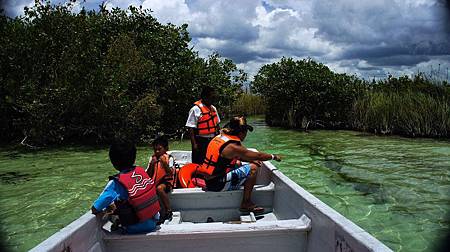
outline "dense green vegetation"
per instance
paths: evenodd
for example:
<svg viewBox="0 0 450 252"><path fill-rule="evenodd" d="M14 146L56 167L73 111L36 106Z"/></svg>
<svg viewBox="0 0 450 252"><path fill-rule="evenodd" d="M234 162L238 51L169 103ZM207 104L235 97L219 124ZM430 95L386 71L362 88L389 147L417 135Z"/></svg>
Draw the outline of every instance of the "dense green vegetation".
<svg viewBox="0 0 450 252"><path fill-rule="evenodd" d="M155 132L162 131L172 133L184 125L188 110L198 97L203 85L215 86L219 96L217 108L228 107L236 99L247 77L234 63L215 54L203 60L188 44L190 40L186 24L179 27L170 24L163 25L150 15L150 11L132 7L127 10L116 9L109 11L102 6L99 11L84 11L73 13L70 6L53 5L36 1L36 6L25 10L24 16L12 19L0 14L0 120L1 142L16 141L27 137L27 142L42 144L69 142L107 142L113 139L126 137L141 140L152 137Z"/></svg>
<svg viewBox="0 0 450 252"><path fill-rule="evenodd" d="M232 105L231 110L231 114L236 115L247 115L245 116L254 115L263 115L265 112L266 104L265 106L264 100L261 96L249 93L242 93Z"/></svg>
<svg viewBox="0 0 450 252"><path fill-rule="evenodd" d="M409 136L450 137L450 86L445 83L438 84L434 84L426 78L423 74L419 74L412 79L406 76L398 78L388 77L390 78L368 85L366 90L353 104L353 126L357 129L384 134L397 134Z"/></svg>
<svg viewBox="0 0 450 252"><path fill-rule="evenodd" d="M334 73L325 66L310 59L295 61L290 58L283 58L279 62L263 66L259 71L252 84L252 88L258 93L265 97L267 104L266 120L269 125L284 126L295 128L317 127L338 128L348 127L352 106L352 102L364 87L363 82L356 77L343 74L338 74Z"/></svg>
<svg viewBox="0 0 450 252"><path fill-rule="evenodd" d="M395 78L391 76L384 80L370 83L353 76L334 73L327 67L310 59L295 61L289 58L283 58L278 62L263 66L255 77L252 86L255 91L263 96L267 103L266 118L267 124L295 128L337 128L363 130L376 133L387 134L396 134L408 136L450 137L450 85L444 81L429 80L424 74L419 74L412 78L406 76Z"/></svg>

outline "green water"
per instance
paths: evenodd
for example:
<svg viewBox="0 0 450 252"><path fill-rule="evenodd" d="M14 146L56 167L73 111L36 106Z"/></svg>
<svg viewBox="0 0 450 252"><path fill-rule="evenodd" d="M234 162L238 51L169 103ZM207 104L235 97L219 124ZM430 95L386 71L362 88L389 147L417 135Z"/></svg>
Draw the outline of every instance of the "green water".
<svg viewBox="0 0 450 252"><path fill-rule="evenodd" d="M282 154L284 161L276 164L282 172L330 206L369 232L395 251L433 251L435 245L449 229L449 223L446 215L450 209L450 142L427 139L411 139L396 137L381 137L349 131L316 131L308 133L266 127L261 119L252 119L256 130L248 135L244 145L269 152ZM115 172L108 162L107 148L66 147L65 148L27 152L8 149L0 149L0 204L1 228L10 249L20 251L28 250L87 211L107 181L107 176ZM145 165L148 157L149 147L139 147L137 164ZM189 142L171 142L171 149L190 149Z"/></svg>

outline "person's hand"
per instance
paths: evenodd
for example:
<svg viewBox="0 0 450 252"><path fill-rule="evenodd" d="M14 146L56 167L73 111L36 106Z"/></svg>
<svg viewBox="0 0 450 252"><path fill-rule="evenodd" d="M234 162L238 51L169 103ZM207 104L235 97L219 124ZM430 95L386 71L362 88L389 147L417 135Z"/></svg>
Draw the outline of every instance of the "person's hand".
<svg viewBox="0 0 450 252"><path fill-rule="evenodd" d="M92 215L93 214L100 218L104 218L103 217L105 213L102 211L98 211L93 205L91 208Z"/></svg>
<svg viewBox="0 0 450 252"><path fill-rule="evenodd" d="M106 209L106 214L113 214L117 208L115 204L113 203L109 205Z"/></svg>
<svg viewBox="0 0 450 252"><path fill-rule="evenodd" d="M262 165L262 161L258 160L253 161L250 163L253 163L257 165L257 166L261 166Z"/></svg>
<svg viewBox="0 0 450 252"><path fill-rule="evenodd" d="M280 162L282 160L281 157L281 156L273 154L273 160L278 161L276 162Z"/></svg>
<svg viewBox="0 0 450 252"><path fill-rule="evenodd" d="M91 208L91 210L92 214L96 215L100 213L101 213L101 212L97 210L93 205Z"/></svg>
<svg viewBox="0 0 450 252"><path fill-rule="evenodd" d="M198 149L198 144L197 143L193 143L192 146L192 151L197 151Z"/></svg>
<svg viewBox="0 0 450 252"><path fill-rule="evenodd" d="M168 157L169 156L164 155L163 154L160 158L160 161L166 164L168 164L168 160L169 162Z"/></svg>

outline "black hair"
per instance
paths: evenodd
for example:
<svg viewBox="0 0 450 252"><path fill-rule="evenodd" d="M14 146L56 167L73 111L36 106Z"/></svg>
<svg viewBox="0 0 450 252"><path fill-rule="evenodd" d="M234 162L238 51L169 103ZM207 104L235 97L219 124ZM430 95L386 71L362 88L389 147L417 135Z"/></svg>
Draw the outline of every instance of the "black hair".
<svg viewBox="0 0 450 252"><path fill-rule="evenodd" d="M205 99L206 98L212 93L216 90L215 89L209 86L205 86L205 88L204 86L201 92L201 96L200 94L201 99Z"/></svg>
<svg viewBox="0 0 450 252"><path fill-rule="evenodd" d="M130 168L134 165L136 157L136 146L132 143L121 142L119 143L115 143L110 146L109 153L109 157L112 164L116 169L121 170L122 170Z"/></svg>
<svg viewBox="0 0 450 252"><path fill-rule="evenodd" d="M222 129L224 133L232 135L237 135L241 132L251 130L249 131L253 131L253 127L247 124L247 122L245 116L235 116L229 119L231 120L225 125L223 129Z"/></svg>
<svg viewBox="0 0 450 252"><path fill-rule="evenodd" d="M157 138L153 140L152 145L154 147L158 146L156 145L160 145L163 146L167 151L168 147L168 141L167 137L163 136L158 136Z"/></svg>

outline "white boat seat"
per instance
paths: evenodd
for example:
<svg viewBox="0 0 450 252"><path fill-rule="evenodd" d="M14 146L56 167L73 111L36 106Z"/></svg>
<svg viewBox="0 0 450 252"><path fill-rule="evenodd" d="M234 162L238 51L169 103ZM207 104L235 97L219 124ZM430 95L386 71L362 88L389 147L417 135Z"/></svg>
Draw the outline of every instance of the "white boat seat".
<svg viewBox="0 0 450 252"><path fill-rule="evenodd" d="M209 217L216 221L220 222L234 220L239 220L241 213L239 210L243 195L243 190L228 191L220 192L212 192L204 191L200 188L193 188L189 189L175 189L169 196L173 211L181 211L184 221L200 223L206 222ZM252 194L252 200L259 206L263 207L266 213L273 211L273 203L275 188L274 184L271 183L267 185L256 185Z"/></svg>
<svg viewBox="0 0 450 252"><path fill-rule="evenodd" d="M128 235L108 234L104 236L104 239L109 240L130 240L149 239L153 236L157 236L183 234L188 233L193 235L197 234L216 233L252 232L277 231L286 231L307 232L311 230L311 220L306 215L302 215L299 219L295 219L271 221L235 224L231 223L221 223L217 222L213 223L201 223L195 224L191 223L178 225L162 225L160 229L154 232L138 235Z"/></svg>

